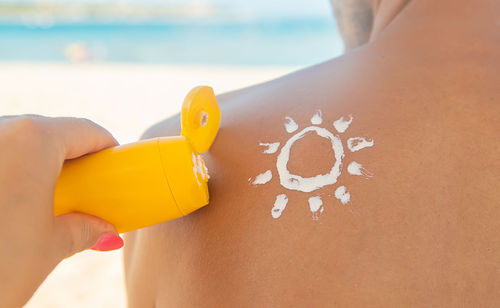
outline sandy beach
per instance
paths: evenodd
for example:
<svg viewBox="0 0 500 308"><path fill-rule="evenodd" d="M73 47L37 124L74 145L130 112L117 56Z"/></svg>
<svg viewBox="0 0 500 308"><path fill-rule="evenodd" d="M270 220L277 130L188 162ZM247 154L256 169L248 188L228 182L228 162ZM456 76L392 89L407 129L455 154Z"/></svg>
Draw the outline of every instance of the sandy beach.
<svg viewBox="0 0 500 308"><path fill-rule="evenodd" d="M50 116L72 116L89 118L105 127L122 143L134 142L151 125L178 112L185 94L195 85L211 85L217 94L273 79L297 69L293 67L213 67L157 65L104 64L22 63L0 62L0 115L5 115L29 113ZM62 262L48 278L25 307L48 307L52 308L67 307L77 308L84 307L126 307L126 300L122 269L121 251L107 253L86 251Z"/></svg>
<svg viewBox="0 0 500 308"><path fill-rule="evenodd" d="M211 85L217 94L273 79L296 69L292 67L229 67L114 64L15 63L9 62L0 62L0 115L30 113L52 116L72 116L89 118L107 128L120 143L133 142L151 125L180 111L180 107L185 96L190 89L198 85Z"/></svg>

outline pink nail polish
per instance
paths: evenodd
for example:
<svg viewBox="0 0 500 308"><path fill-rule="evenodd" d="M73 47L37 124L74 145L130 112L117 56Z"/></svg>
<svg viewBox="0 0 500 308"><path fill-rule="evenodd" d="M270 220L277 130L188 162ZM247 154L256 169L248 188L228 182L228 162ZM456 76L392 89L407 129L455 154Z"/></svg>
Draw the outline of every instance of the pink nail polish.
<svg viewBox="0 0 500 308"><path fill-rule="evenodd" d="M123 247L124 243L121 237L117 236L119 235L111 234L107 233L100 236L97 242L91 249L99 251L106 251L115 250L120 248Z"/></svg>

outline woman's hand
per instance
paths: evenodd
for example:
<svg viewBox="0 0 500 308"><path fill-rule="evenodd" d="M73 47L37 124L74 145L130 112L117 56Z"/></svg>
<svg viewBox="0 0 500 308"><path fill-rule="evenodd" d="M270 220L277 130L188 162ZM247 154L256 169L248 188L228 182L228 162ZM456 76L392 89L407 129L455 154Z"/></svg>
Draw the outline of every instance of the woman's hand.
<svg viewBox="0 0 500 308"><path fill-rule="evenodd" d="M95 217L78 213L67 214L57 217L53 216L53 198L56 182L65 159L74 158L118 144L106 130L90 121L76 118L50 118L38 116L10 116L0 118L0 307L15 307L23 305L47 276L61 260L83 250L93 247L97 250L109 250L121 248L123 242L112 225Z"/></svg>

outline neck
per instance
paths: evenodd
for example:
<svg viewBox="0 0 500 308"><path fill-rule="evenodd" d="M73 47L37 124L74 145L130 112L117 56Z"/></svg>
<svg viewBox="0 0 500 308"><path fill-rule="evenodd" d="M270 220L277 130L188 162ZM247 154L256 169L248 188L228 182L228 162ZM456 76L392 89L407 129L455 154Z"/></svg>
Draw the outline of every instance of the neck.
<svg viewBox="0 0 500 308"><path fill-rule="evenodd" d="M372 28L370 36L370 41L371 41L380 35L380 34L391 22L406 6L410 0L372 0L372 10L374 15Z"/></svg>
<svg viewBox="0 0 500 308"><path fill-rule="evenodd" d="M481 46L486 48L492 44L498 44L498 34L499 30L498 15L500 8L500 0L477 0L473 1L467 0L385 0L374 0L373 4L374 12L373 26L369 41L383 40L394 36L405 41L412 41L416 44L431 44L435 47L442 46L462 48L477 47ZM480 46L475 45L476 41Z"/></svg>

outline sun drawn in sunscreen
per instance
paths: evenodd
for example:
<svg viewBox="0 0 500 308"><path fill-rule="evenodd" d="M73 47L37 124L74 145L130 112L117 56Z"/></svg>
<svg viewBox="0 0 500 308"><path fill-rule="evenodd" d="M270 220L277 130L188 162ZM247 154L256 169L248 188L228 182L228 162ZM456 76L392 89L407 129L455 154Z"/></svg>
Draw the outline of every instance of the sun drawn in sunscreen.
<svg viewBox="0 0 500 308"><path fill-rule="evenodd" d="M306 193L311 193L323 187L336 184L344 166L343 161L345 157L344 144L339 135L334 133L327 128L319 126L323 123L321 110L317 110L310 119L311 125L299 131L299 125L289 116L285 117L284 127L287 133L293 134L283 145L279 150L280 142L260 142L259 145L266 147L262 154L273 154L279 151L276 161L276 169L279 179L280 185L289 190L294 190ZM287 165L290 158L290 152L295 142L308 135L314 133L321 137L330 141L333 151L333 155L332 159L333 165L330 171L325 174L320 174L310 177L303 177L297 174L292 174L288 169ZM352 137L345 141L347 148L351 153L374 145L374 141L363 137ZM322 198L319 194L313 194L308 200L310 210L314 220L318 220L325 209ZM284 194L279 194L276 198L274 206L271 210L272 217L276 219L280 217L288 202L288 197ZM370 178L374 175L357 162L353 161L347 167L348 174L355 176L362 176L366 178ZM354 119L351 114L347 117L341 117L330 125L339 133L344 133L348 128ZM351 196L346 187L342 185L337 187L332 193L341 204L346 205L350 202ZM254 185L261 185L272 181L273 171L267 170L248 180Z"/></svg>

